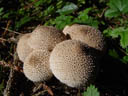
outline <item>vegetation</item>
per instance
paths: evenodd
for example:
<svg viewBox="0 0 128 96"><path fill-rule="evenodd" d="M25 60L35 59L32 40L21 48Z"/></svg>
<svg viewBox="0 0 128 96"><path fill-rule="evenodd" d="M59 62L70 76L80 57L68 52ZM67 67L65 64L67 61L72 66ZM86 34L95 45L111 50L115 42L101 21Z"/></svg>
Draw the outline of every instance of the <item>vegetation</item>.
<svg viewBox="0 0 128 96"><path fill-rule="evenodd" d="M128 0L67 0L69 1L63 0L9 0L11 1L5 0L1 0L0 3L0 66L0 95L2 95L7 83L9 75L10 69L5 67L10 67L19 70L19 66L23 64L18 64L14 65L16 49L17 37L21 34L30 32L39 24L56 26L57 28L62 30L66 25L70 25L76 23L90 25L95 27L102 31L106 39L107 47L107 51L101 62L101 66L99 74L97 77L96 82L92 85L88 86L87 90L82 89L80 92L76 89L68 88L58 83L53 82L47 85L52 88L54 94L57 94L54 96L81 96L78 94L83 94L83 96L127 96L128 92L127 86L128 82L128 5ZM47 96L48 92L43 90L42 96ZM24 94L25 90L20 92ZM13 94L12 96L17 96ZM96 87L95 89L94 84ZM97 90L98 87L98 92ZM31 93L33 92L28 92Z"/></svg>
<svg viewBox="0 0 128 96"><path fill-rule="evenodd" d="M83 93L83 96L100 96L99 92L98 92L97 88L94 87L96 86L90 85L87 89L87 91Z"/></svg>

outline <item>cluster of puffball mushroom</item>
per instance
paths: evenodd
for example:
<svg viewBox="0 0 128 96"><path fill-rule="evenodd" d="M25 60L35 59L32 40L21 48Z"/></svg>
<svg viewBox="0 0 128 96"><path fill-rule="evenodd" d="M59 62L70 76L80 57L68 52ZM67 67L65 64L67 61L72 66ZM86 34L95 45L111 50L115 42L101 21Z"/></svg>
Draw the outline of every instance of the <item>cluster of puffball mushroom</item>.
<svg viewBox="0 0 128 96"><path fill-rule="evenodd" d="M94 80L99 66L99 62L104 53L105 49L105 42L102 33L98 30L90 26L86 25L72 24L74 25L68 26L67 26L61 31L51 26L44 26L40 25L36 27L32 33L28 33L21 36L18 42L17 47L17 51L19 59L24 63L23 66L23 71L26 77L30 80L34 82L40 82L49 80L53 76L54 76L61 82L71 87L75 87L77 88L85 86L90 82Z"/></svg>

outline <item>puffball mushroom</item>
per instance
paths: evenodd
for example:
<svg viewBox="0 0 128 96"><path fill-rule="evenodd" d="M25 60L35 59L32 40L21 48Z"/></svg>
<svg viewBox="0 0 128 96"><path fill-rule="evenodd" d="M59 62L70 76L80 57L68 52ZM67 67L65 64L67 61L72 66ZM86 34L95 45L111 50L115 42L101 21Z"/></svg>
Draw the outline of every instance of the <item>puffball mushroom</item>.
<svg viewBox="0 0 128 96"><path fill-rule="evenodd" d="M31 53L33 49L28 45L28 38L30 37L31 33L26 33L28 34L25 34L22 36L20 38L17 45L17 49L16 50L19 58L23 63L25 59L30 53L30 51Z"/></svg>
<svg viewBox="0 0 128 96"><path fill-rule="evenodd" d="M34 82L39 82L44 81L50 79L53 75L49 67L49 60L50 52L46 50L45 50L37 49L39 50L35 50L28 55L24 63L23 68L24 73L26 77L30 80Z"/></svg>
<svg viewBox="0 0 128 96"><path fill-rule="evenodd" d="M95 52L95 49L94 49L90 47L86 44L80 41L74 40L66 40L56 45L56 46L51 53L50 58L50 68L57 79L58 79L63 83L71 87L79 87L87 85L93 78L95 73L96 73L97 68L96 64L97 64Z"/></svg>
<svg viewBox="0 0 128 96"><path fill-rule="evenodd" d="M33 31L31 36L29 40L29 45L34 49L38 49L42 48L43 49L47 49L51 51L57 43L61 42L65 40L66 40L66 36L59 30L58 31L55 27L49 26L42 26L40 25L36 27L34 31Z"/></svg>
<svg viewBox="0 0 128 96"><path fill-rule="evenodd" d="M102 33L100 31L93 27L86 25L84 25L74 24L70 26L66 26L63 31L63 32L65 35L69 35L71 39L79 40L87 44L88 44L88 46L95 48L100 51L103 52L104 52L105 48L105 43Z"/></svg>

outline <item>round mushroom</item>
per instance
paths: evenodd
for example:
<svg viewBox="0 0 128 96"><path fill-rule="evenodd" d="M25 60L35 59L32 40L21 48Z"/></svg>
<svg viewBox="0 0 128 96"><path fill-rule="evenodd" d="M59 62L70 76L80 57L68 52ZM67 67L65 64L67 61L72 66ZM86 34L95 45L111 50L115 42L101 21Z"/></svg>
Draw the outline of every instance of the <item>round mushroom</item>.
<svg viewBox="0 0 128 96"><path fill-rule="evenodd" d="M57 79L59 79L61 82L66 84L71 87L80 87L85 86L94 79L95 76L97 72L97 61L95 52L98 51L88 46L84 43L80 41L74 40L66 40L56 45L56 46L51 53L50 58L50 68Z"/></svg>
<svg viewBox="0 0 128 96"><path fill-rule="evenodd" d="M28 34L23 34L25 35L21 36L17 44L17 49L16 50L19 58L23 63L25 59L33 50L28 44L28 38L30 37L31 33L26 33Z"/></svg>
<svg viewBox="0 0 128 96"><path fill-rule="evenodd" d="M66 36L59 30L58 31L55 27L49 26L43 26L39 25L39 27L38 25L32 33L31 37L29 39L30 43L29 41L29 45L34 49L41 49L39 48L50 50L50 51L54 48L56 44L65 40L66 40Z"/></svg>
<svg viewBox="0 0 128 96"><path fill-rule="evenodd" d="M66 26L63 31L63 32L65 35L69 35L71 39L79 40L87 44L88 44L88 46L95 48L100 51L103 52L104 52L105 48L105 43L102 33L98 30L93 27L86 25L84 25L74 24L70 26Z"/></svg>
<svg viewBox="0 0 128 96"><path fill-rule="evenodd" d="M49 67L49 60L50 52L46 50L37 49L39 50L35 50L29 54L29 55L26 59L23 66L23 70L26 77L30 80L34 82L39 82L44 81L50 79L53 75Z"/></svg>

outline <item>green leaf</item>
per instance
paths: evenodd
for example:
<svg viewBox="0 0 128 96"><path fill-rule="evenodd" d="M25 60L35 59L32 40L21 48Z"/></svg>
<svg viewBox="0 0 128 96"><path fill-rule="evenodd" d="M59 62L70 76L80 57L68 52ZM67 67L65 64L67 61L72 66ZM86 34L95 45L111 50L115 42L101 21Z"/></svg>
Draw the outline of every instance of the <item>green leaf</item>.
<svg viewBox="0 0 128 96"><path fill-rule="evenodd" d="M127 46L126 50L127 56L128 54L128 48Z"/></svg>
<svg viewBox="0 0 128 96"><path fill-rule="evenodd" d="M128 29L126 29L126 30L122 32L120 36L121 36L120 43L122 47L122 48L126 48L128 45Z"/></svg>
<svg viewBox="0 0 128 96"><path fill-rule="evenodd" d="M0 92L2 92L4 88L4 79L0 85Z"/></svg>
<svg viewBox="0 0 128 96"><path fill-rule="evenodd" d="M128 63L128 56L124 56L123 59L121 59L122 62L126 64Z"/></svg>
<svg viewBox="0 0 128 96"><path fill-rule="evenodd" d="M0 16L3 15L3 8L0 8Z"/></svg>
<svg viewBox="0 0 128 96"><path fill-rule="evenodd" d="M88 8L83 11L79 12L79 14L78 18L83 21L85 21L90 17L88 15L89 11L93 8Z"/></svg>
<svg viewBox="0 0 128 96"><path fill-rule="evenodd" d="M12 10L10 10L6 12L2 17L2 18L6 19L16 17L16 12Z"/></svg>
<svg viewBox="0 0 128 96"><path fill-rule="evenodd" d="M58 0L58 2L56 4L57 9L63 8L61 7L66 4L65 3L63 0Z"/></svg>
<svg viewBox="0 0 128 96"><path fill-rule="evenodd" d="M105 17L116 17L120 15L120 12L116 11L118 10L108 9L105 13Z"/></svg>
<svg viewBox="0 0 128 96"><path fill-rule="evenodd" d="M105 31L102 33L106 34L104 35L109 37L110 36L113 38L118 38L120 35L120 44L122 48L126 48L128 45L128 28L126 29L123 27L118 27L120 28L116 28L112 30L112 29L103 30Z"/></svg>
<svg viewBox="0 0 128 96"><path fill-rule="evenodd" d="M109 35L113 37L111 38L117 38L120 34L121 36L122 31L124 31L124 28L122 27L118 27L120 28L115 28L114 30L110 31Z"/></svg>
<svg viewBox="0 0 128 96"><path fill-rule="evenodd" d="M92 8L88 8L80 12L79 13L78 18L75 18L73 22L75 23L86 24L97 28L99 23L98 21L93 19L93 17L89 16L88 15L89 11L93 9Z"/></svg>
<svg viewBox="0 0 128 96"><path fill-rule="evenodd" d="M68 16L62 15L57 17L56 16L55 23L55 24L58 29L62 29L67 25L72 24L72 22L73 16Z"/></svg>
<svg viewBox="0 0 128 96"><path fill-rule="evenodd" d="M112 38L116 38L120 36L122 32L123 30L124 32L124 27L118 27L120 28L116 28L112 30L113 29L107 29L103 31L105 32L103 32L105 36L110 37L111 35Z"/></svg>
<svg viewBox="0 0 128 96"><path fill-rule="evenodd" d="M122 9L122 0L110 0L110 4L109 2L110 8L115 9L121 11Z"/></svg>
<svg viewBox="0 0 128 96"><path fill-rule="evenodd" d="M77 5L80 7L84 5L85 5L86 1L87 0L77 0Z"/></svg>
<svg viewBox="0 0 128 96"><path fill-rule="evenodd" d="M110 0L110 3L109 1L108 6L110 7L107 11L106 9L105 16L111 18L112 17L116 17L122 14L128 13L128 0Z"/></svg>
<svg viewBox="0 0 128 96"><path fill-rule="evenodd" d="M38 1L34 3L34 5L36 8L40 6L40 5L47 4L51 3L52 0L38 0Z"/></svg>
<svg viewBox="0 0 128 96"><path fill-rule="evenodd" d="M71 13L78 9L77 5L76 5L73 3L69 3L69 4L64 6L63 8L56 11L58 13L66 15Z"/></svg>
<svg viewBox="0 0 128 96"><path fill-rule="evenodd" d="M118 54L115 50L116 49L110 49L109 51L109 55L116 59L119 59L119 55Z"/></svg>
<svg viewBox="0 0 128 96"><path fill-rule="evenodd" d="M7 13L3 15L3 18L8 18L10 14L11 13Z"/></svg>
<svg viewBox="0 0 128 96"><path fill-rule="evenodd" d="M94 85L90 85L87 89L87 91L83 93L83 96L100 96L100 94L97 89L97 87L96 89Z"/></svg>
<svg viewBox="0 0 128 96"><path fill-rule="evenodd" d="M23 25L32 20L32 17L26 16L20 19L20 20L16 22L15 27L17 31L22 25Z"/></svg>
<svg viewBox="0 0 128 96"><path fill-rule="evenodd" d="M46 26L55 25L55 20L53 19L49 19L47 22L46 21L44 25Z"/></svg>
<svg viewBox="0 0 128 96"><path fill-rule="evenodd" d="M0 14L3 10L3 8L0 8Z"/></svg>
<svg viewBox="0 0 128 96"><path fill-rule="evenodd" d="M25 13L25 12L24 8L22 8L18 10L17 14L22 15L26 14Z"/></svg>
<svg viewBox="0 0 128 96"><path fill-rule="evenodd" d="M121 12L125 13L123 14L128 13L128 0L122 0L122 2L124 6L123 7L123 11Z"/></svg>
<svg viewBox="0 0 128 96"><path fill-rule="evenodd" d="M45 10L44 9L43 16L47 16L52 13L54 12L54 7L55 6L51 5Z"/></svg>

